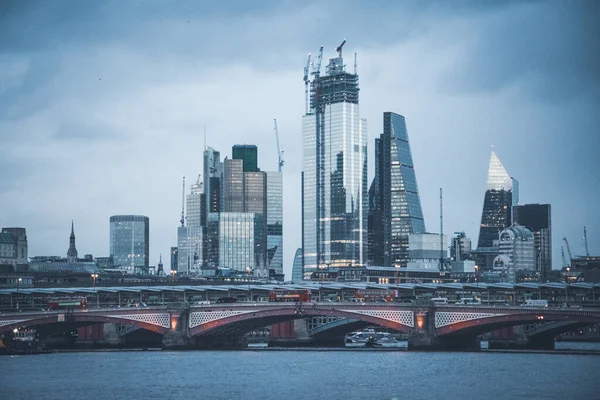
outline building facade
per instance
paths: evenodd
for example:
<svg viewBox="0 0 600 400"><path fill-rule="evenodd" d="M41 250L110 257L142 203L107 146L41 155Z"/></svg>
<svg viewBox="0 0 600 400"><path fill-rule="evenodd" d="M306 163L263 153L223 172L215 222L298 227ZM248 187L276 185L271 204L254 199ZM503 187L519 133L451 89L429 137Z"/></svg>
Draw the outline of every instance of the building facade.
<svg viewBox="0 0 600 400"><path fill-rule="evenodd" d="M337 267L347 267L365 264L367 259L367 131L366 120L360 118L358 75L346 72L340 47L338 57L330 59L323 77L318 70L314 72L310 84L310 109L302 118L303 140L304 144L302 190L302 240L304 271L305 277L310 277L311 273L327 264Z"/></svg>
<svg viewBox="0 0 600 400"><path fill-rule="evenodd" d="M269 273L279 275L283 274L283 174L280 172L270 171L266 173L267 175L267 193L266 197L267 209L267 258Z"/></svg>
<svg viewBox="0 0 600 400"><path fill-rule="evenodd" d="M471 254L472 248L471 239L466 236L465 232L455 232L451 242L450 251L450 261L456 261L467 260L471 258Z"/></svg>
<svg viewBox="0 0 600 400"><path fill-rule="evenodd" d="M134 274L140 272L148 272L149 264L149 217L138 215L118 215L110 217L110 255L114 258L115 266L125 270L129 274Z"/></svg>
<svg viewBox="0 0 600 400"><path fill-rule="evenodd" d="M409 259L409 234L425 234L425 227L413 161L404 117L391 112L385 112L383 118L384 131L375 142L375 176L369 191L369 255L370 263L374 265L406 267Z"/></svg>
<svg viewBox="0 0 600 400"><path fill-rule="evenodd" d="M245 144L243 145L234 145L232 148L232 159L239 159L243 161L243 172L258 172L258 149L256 145L251 145Z"/></svg>
<svg viewBox="0 0 600 400"><path fill-rule="evenodd" d="M302 259L302 252L303 254L302 248L298 248L295 253L292 268L292 275L291 279L293 283L298 283L303 281L304 279Z"/></svg>
<svg viewBox="0 0 600 400"><path fill-rule="evenodd" d="M503 230L499 234L498 249L498 255L494 261L494 271L500 274L502 281L514 283L517 281L517 273L520 271L536 271L535 258L535 243L533 233L528 229L517 224L512 224L511 226Z"/></svg>
<svg viewBox="0 0 600 400"><path fill-rule="evenodd" d="M236 213L224 212L219 214L219 267L228 268L234 271L243 272L253 272L260 268L260 256L255 253L255 231L258 225L262 224L262 220L258 221L254 213Z"/></svg>
<svg viewBox="0 0 600 400"><path fill-rule="evenodd" d="M26 228L10 227L4 227L0 233L0 264L8 264L14 267L18 265L24 265L28 264L28 245L26 232Z"/></svg>
<svg viewBox="0 0 600 400"><path fill-rule="evenodd" d="M412 233L408 235L408 257L407 268L418 270L440 270L440 259L446 259L447 255L447 246L448 248L447 236L443 235L440 241L440 234L430 233Z"/></svg>
<svg viewBox="0 0 600 400"><path fill-rule="evenodd" d="M551 278L552 264L552 239L551 216L551 206L548 204L527 204L525 205L517 205L513 207L513 218L514 222L531 230L534 236L535 243L536 269L540 274L540 278L542 282L546 282Z"/></svg>

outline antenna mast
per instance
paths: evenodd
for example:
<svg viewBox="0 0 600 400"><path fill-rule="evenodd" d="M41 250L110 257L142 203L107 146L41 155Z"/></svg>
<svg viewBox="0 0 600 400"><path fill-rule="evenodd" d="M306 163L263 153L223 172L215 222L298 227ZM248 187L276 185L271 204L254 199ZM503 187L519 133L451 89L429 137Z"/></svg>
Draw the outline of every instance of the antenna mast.
<svg viewBox="0 0 600 400"><path fill-rule="evenodd" d="M443 192L441 187L440 190L440 271L444 270L444 255L443 236Z"/></svg>
<svg viewBox="0 0 600 400"><path fill-rule="evenodd" d="M183 176L182 195L182 200L181 215L180 224L181 222L181 227L184 227L185 218L184 215L184 210L185 192L185 176Z"/></svg>

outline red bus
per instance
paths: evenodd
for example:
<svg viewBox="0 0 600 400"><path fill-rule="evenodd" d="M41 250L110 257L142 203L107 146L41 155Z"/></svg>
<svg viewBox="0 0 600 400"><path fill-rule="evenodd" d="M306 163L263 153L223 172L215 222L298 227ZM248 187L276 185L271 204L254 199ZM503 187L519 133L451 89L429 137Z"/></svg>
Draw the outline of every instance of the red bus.
<svg viewBox="0 0 600 400"><path fill-rule="evenodd" d="M303 290L274 290L269 293L269 302L311 302L311 291L305 289Z"/></svg>
<svg viewBox="0 0 600 400"><path fill-rule="evenodd" d="M52 310L73 308L82 309L87 308L87 301L86 297L76 297L72 298L53 298L48 301L48 308Z"/></svg>
<svg viewBox="0 0 600 400"><path fill-rule="evenodd" d="M384 300L387 302L395 301L394 300L397 296L396 290L384 289L368 289L362 290L362 289L357 291L355 297L364 299L364 301L371 302Z"/></svg>

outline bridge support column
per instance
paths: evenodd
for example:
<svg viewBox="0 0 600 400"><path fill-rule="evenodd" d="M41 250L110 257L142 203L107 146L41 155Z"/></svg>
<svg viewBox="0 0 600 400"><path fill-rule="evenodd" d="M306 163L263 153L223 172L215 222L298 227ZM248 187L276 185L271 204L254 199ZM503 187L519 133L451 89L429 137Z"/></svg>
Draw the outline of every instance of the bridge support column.
<svg viewBox="0 0 600 400"><path fill-rule="evenodd" d="M533 338L522 340L512 340L490 339L488 343L488 349L502 349L525 350L555 350L555 342L554 337L541 337L539 338Z"/></svg>
<svg viewBox="0 0 600 400"><path fill-rule="evenodd" d="M165 334L162 341L163 348L176 350L177 349L188 349L194 347L194 340L190 337L188 328L189 324L188 320L189 318L189 308L183 308L185 309L170 310L170 331Z"/></svg>

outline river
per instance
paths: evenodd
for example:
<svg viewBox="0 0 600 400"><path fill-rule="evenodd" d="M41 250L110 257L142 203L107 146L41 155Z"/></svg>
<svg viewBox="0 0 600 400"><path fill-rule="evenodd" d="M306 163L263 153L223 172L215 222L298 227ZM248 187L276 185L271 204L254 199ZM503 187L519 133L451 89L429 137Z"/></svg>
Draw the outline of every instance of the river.
<svg viewBox="0 0 600 400"><path fill-rule="evenodd" d="M151 351L64 353L0 357L0 386L3 399L26 399L31 400L54 399L118 400L145 399L319 399L593 399L599 399L600 356L588 355L466 352L296 351L268 351Z"/></svg>

